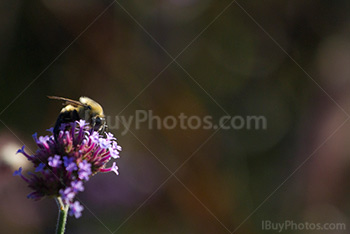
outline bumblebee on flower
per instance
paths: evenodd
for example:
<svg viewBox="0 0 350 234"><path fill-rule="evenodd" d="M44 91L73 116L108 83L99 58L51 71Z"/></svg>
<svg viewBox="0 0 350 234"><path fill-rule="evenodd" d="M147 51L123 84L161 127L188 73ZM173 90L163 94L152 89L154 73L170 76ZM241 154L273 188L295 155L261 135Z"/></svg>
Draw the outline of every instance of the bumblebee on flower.
<svg viewBox="0 0 350 234"><path fill-rule="evenodd" d="M24 146L16 152L23 154L27 159L33 163L35 169L35 173L28 173L27 177L22 174L22 168L15 172L14 175L19 175L27 182L29 187L34 191L27 196L35 200L39 200L45 196L58 198L63 206L69 206L69 214L78 218L81 216L81 212L83 208L78 201L73 201L78 192L84 191L84 182L88 181L90 177L99 172L113 172L118 176L118 168L115 161L109 168L107 164L110 160L119 158L119 153L121 149L112 133L106 132L102 134L90 127L88 123L84 120L80 120L68 123L61 124L59 133L56 138L51 129L51 135L37 137L35 133L33 137L39 149L32 156L25 152Z"/></svg>

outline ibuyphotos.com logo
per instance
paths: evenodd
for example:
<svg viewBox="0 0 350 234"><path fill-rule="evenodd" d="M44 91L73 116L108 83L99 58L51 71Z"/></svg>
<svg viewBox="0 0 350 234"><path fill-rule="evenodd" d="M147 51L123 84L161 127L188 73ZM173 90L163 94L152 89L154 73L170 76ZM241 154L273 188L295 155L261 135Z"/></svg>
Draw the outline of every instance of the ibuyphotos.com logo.
<svg viewBox="0 0 350 234"><path fill-rule="evenodd" d="M295 222L291 220L287 220L283 222L273 222L269 220L263 220L262 223L262 230L265 231L269 231L270 234L272 230L273 231L276 232L281 233L285 231L345 231L346 229L346 224L344 223L325 223L303 222Z"/></svg>
<svg viewBox="0 0 350 234"><path fill-rule="evenodd" d="M267 120L265 116L252 115L246 116L237 115L233 116L223 116L215 121L213 117L208 115L204 116L197 116L195 115L189 116L184 113L180 113L178 116L170 115L162 117L155 115L152 110L136 110L134 115L128 116L107 116L106 119L109 129L116 130L120 130L122 135L128 134L129 129L133 129L137 130L141 129L164 129L171 130L177 128L184 130L195 130L200 129L209 130L213 129L234 130L267 130Z"/></svg>

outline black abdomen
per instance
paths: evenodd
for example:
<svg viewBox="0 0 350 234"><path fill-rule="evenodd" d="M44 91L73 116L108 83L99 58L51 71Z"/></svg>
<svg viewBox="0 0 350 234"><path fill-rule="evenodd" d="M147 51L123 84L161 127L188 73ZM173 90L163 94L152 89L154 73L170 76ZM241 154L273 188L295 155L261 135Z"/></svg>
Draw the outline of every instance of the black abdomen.
<svg viewBox="0 0 350 234"><path fill-rule="evenodd" d="M54 128L53 132L56 140L58 137L61 125L64 123L74 122L81 119L79 116L78 112L75 110L71 111L61 112L58 117L56 123L54 127Z"/></svg>

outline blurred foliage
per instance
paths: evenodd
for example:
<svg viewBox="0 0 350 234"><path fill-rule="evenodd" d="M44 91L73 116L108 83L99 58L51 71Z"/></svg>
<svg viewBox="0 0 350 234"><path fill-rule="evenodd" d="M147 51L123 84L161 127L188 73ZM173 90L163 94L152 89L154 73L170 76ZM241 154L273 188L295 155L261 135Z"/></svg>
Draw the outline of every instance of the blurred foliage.
<svg viewBox="0 0 350 234"><path fill-rule="evenodd" d="M1 111L0 137L0 150L11 142L33 146L31 134L35 132L42 133L53 124L61 107L59 103L48 100L45 95L56 95L75 99L84 95L91 97L103 105L106 113L111 116L119 115L130 116L137 110L151 110L158 116L177 115L183 112L189 115L212 115L216 121L227 112L231 115L264 115L268 121L268 130L221 130L211 137L215 130L165 130L131 129L137 137L130 133L124 136L115 131L123 150L120 162L120 176L99 175L90 182L81 197L87 207L82 218L68 220L68 233L109 233L104 224L112 231L120 227L117 233L228 233L223 225L236 233L265 233L261 229L262 220L281 222L285 220L308 221L315 220L345 222L350 214L348 185L349 165L348 123L326 145L322 144L347 117L335 102L348 111L350 106L348 69L350 61L349 1L300 1L239 1L240 5L255 19L259 26L235 3L222 13L231 1L202 0L120 1L101 14L112 1L5 0L0 3L0 72ZM1 198L4 204L0 206L1 226L6 233L53 233L56 213L53 201L34 202L26 199L22 181L11 177L13 169L4 164L0 173ZM186 188L174 177L157 190L170 174L155 156L173 172L193 154L195 155L175 174ZM21 222L18 215L27 212L33 219L29 222ZM309 155L313 156L293 176L288 178ZM183 68L176 64L167 53L171 55ZM9 203L13 210L8 214Z"/></svg>

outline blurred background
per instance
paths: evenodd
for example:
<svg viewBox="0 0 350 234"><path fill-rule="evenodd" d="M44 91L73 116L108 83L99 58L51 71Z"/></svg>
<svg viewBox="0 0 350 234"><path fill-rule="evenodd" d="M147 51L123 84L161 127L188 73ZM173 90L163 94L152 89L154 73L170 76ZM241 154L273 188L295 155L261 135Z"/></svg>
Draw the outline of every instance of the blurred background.
<svg viewBox="0 0 350 234"><path fill-rule="evenodd" d="M33 151L37 150L31 136L35 132L46 134L45 130L53 126L61 107L60 103L48 99L45 95L56 95L76 99L85 94L102 104L107 115L133 116L136 110L152 110L155 115L163 116L180 114L204 116L209 114L216 121L227 112L231 115L261 115L267 117L267 130L216 130L147 129L146 125L125 135L113 130L123 148L118 164L120 175L100 174L92 178L79 198L86 206L81 219L69 218L66 233L169 233L229 233L250 234L275 232L262 230L262 221L283 222L290 219L296 222L348 223L350 215L350 193L348 182L350 170L350 124L346 120L350 111L350 2L345 0L328 1L298 0L239 1L240 6L230 1L196 0L119 1L112 4L112 0L81 0L73 1L43 0L39 1L3 0L0 4L0 112L0 219L1 233L54 233L58 209L51 198L36 202L25 198L30 190L20 178L11 176L20 165L30 172L31 166L16 151L24 144ZM186 70L188 74L165 53L150 35ZM164 167L162 163L173 172L186 161L175 174L182 184ZM283 233L310 233L306 231L288 230ZM345 231L324 231L321 233L349 233ZM256 23L243 11L245 10L254 18Z"/></svg>

